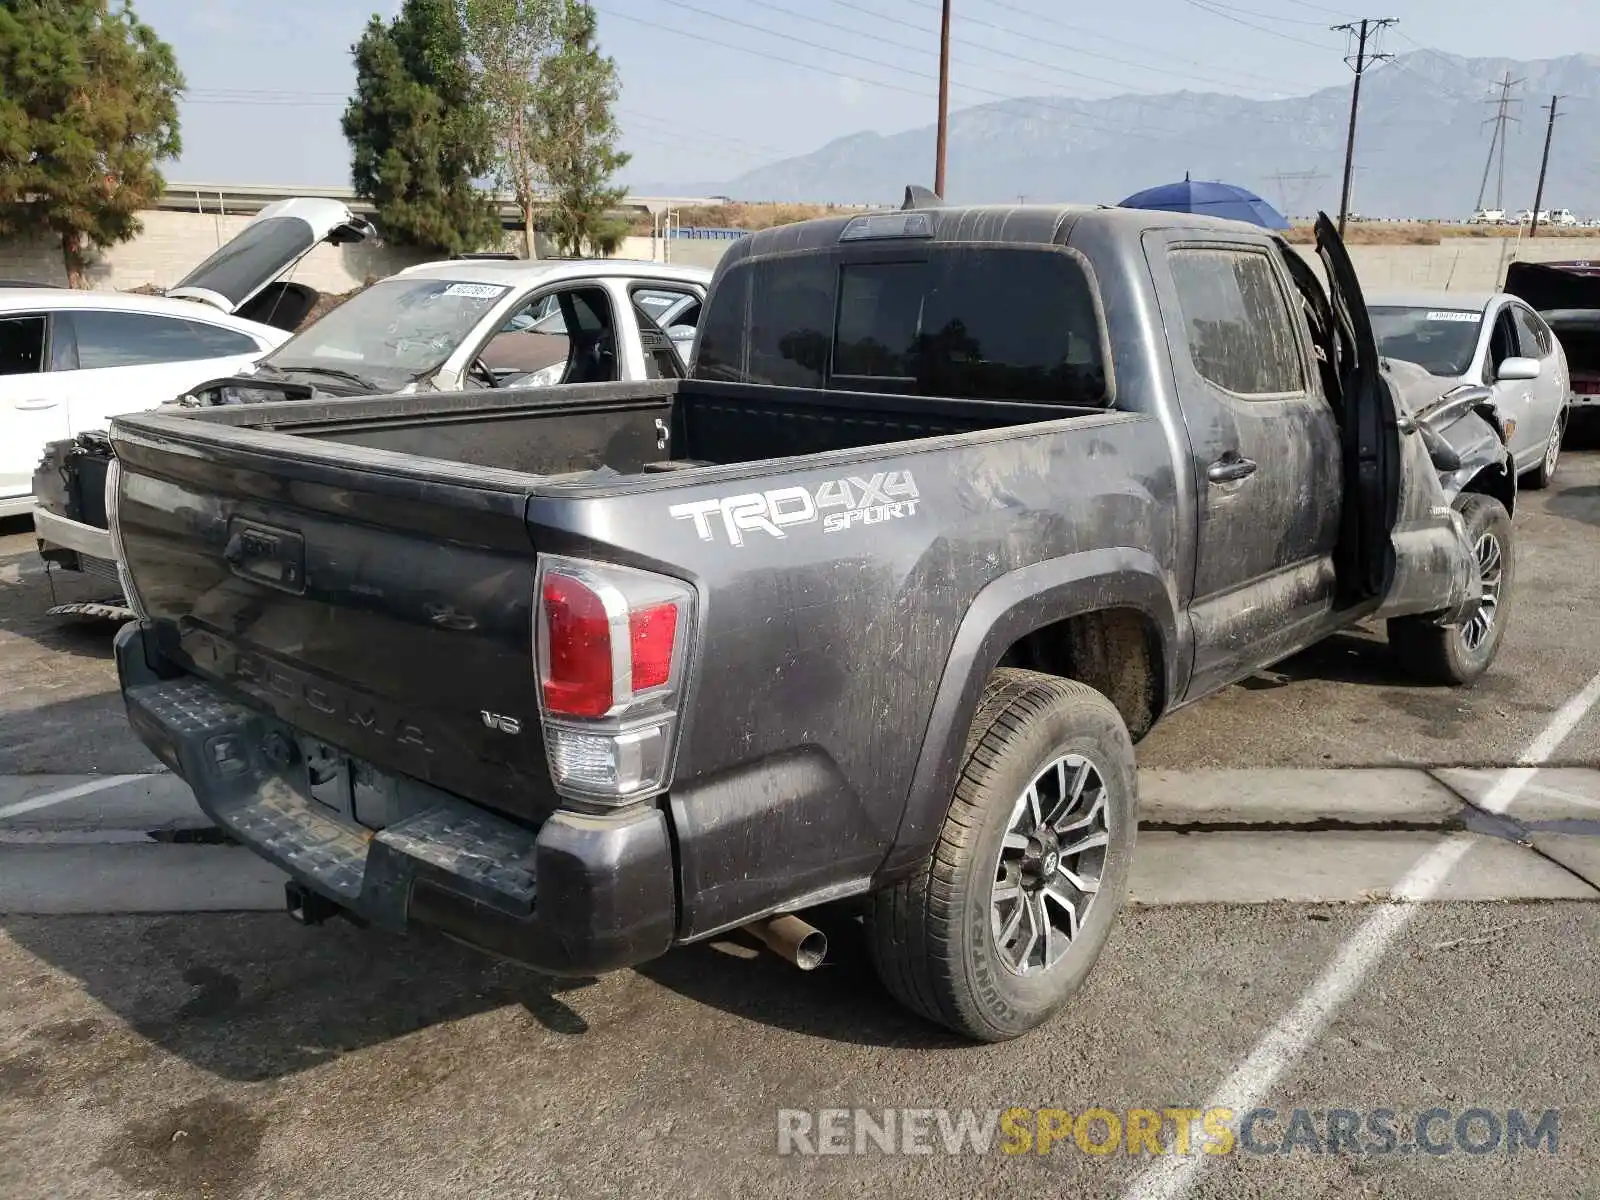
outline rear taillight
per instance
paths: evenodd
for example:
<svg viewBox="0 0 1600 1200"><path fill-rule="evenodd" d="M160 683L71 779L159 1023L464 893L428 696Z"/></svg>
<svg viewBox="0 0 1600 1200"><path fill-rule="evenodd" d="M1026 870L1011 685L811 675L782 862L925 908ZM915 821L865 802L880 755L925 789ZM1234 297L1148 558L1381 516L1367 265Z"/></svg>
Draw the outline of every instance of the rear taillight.
<svg viewBox="0 0 1600 1200"><path fill-rule="evenodd" d="M104 504L120 583L129 608L142 620L148 619L148 614L138 593L134 581L127 565L127 556L121 528L120 514L121 472L120 463L114 456L108 465L104 487Z"/></svg>
<svg viewBox="0 0 1600 1200"><path fill-rule="evenodd" d="M675 748L676 722L686 672L687 644L694 620L694 592L680 581L644 571L542 554L539 560L535 640L544 736L554 785L562 795L598 802L629 803L664 791L670 783Z"/></svg>

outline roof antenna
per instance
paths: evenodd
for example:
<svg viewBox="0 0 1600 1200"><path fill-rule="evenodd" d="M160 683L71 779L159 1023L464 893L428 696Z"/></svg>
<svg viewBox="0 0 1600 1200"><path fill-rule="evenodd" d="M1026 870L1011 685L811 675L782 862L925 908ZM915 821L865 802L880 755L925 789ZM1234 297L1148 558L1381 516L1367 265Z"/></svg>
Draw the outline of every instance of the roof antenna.
<svg viewBox="0 0 1600 1200"><path fill-rule="evenodd" d="M920 185L911 184L906 187L902 211L923 208L936 208L942 206L942 198L931 190Z"/></svg>

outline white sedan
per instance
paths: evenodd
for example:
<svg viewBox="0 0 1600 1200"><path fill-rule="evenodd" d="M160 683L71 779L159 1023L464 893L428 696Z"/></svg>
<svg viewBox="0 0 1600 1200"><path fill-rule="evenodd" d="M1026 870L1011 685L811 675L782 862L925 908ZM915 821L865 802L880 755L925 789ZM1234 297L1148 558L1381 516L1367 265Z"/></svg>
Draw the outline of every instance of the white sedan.
<svg viewBox="0 0 1600 1200"><path fill-rule="evenodd" d="M1493 389L1493 404L1524 487L1548 487L1557 465L1568 412L1570 372L1563 347L1541 316L1519 298L1505 293L1483 294L1441 292L1368 297L1368 308L1381 355L1417 364L1435 378L1440 394L1464 385L1487 385Z"/></svg>
<svg viewBox="0 0 1600 1200"><path fill-rule="evenodd" d="M296 198L270 205L163 297L48 287L0 287L0 517L33 510L33 475L48 444L107 427L112 416L157 407L206 379L243 370L286 340L316 297L314 290L278 279L321 241L348 242L366 238L372 227L338 201Z"/></svg>
<svg viewBox="0 0 1600 1200"><path fill-rule="evenodd" d="M334 309L237 378L214 380L194 390L195 403L246 403L316 395L335 397L441 390L543 386L564 383L629 382L682 375L712 272L706 268L630 260L490 260L446 260L414 266L377 282Z"/></svg>

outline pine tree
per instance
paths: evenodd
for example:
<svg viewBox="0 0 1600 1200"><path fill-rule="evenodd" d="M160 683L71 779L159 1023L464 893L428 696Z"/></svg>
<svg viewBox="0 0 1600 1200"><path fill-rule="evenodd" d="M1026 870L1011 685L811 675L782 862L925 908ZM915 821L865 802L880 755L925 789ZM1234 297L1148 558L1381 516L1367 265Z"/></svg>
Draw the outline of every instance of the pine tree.
<svg viewBox="0 0 1600 1200"><path fill-rule="evenodd" d="M619 132L612 107L620 94L615 63L598 52L595 9L581 0L566 0L555 24L557 47L541 68L535 104L539 120L537 156L550 189L548 227L562 253L611 253L622 240L627 226L610 213L626 196L626 189L611 184L612 177L631 157L615 148Z"/></svg>
<svg viewBox="0 0 1600 1200"><path fill-rule="evenodd" d="M165 184L156 164L180 153L177 98L185 85L171 48L137 18L128 0L113 10L107 0L0 0L0 235L58 236L70 285L84 287L91 248L103 248L129 240L142 230L137 214L158 198Z"/></svg>
<svg viewBox="0 0 1600 1200"><path fill-rule="evenodd" d="M387 25L374 15L354 50L358 85L343 117L343 129L352 151L352 182L357 194L374 203L380 228L387 240L436 252L457 253L498 242L502 232L493 199L473 184L491 168L491 127L466 57L463 32L454 0L406 0L398 16Z"/></svg>

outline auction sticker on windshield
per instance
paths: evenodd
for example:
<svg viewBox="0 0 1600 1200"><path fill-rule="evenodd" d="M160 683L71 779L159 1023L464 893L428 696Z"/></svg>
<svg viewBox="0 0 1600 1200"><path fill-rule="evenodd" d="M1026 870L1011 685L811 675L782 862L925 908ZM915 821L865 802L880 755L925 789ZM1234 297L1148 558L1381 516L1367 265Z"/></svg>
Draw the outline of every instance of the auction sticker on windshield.
<svg viewBox="0 0 1600 1200"><path fill-rule="evenodd" d="M508 291L508 286L468 283L452 283L444 290L443 295L481 299L494 299Z"/></svg>
<svg viewBox="0 0 1600 1200"><path fill-rule="evenodd" d="M1426 320L1431 321L1476 322L1481 319L1481 313L1470 311L1441 310L1426 312Z"/></svg>

